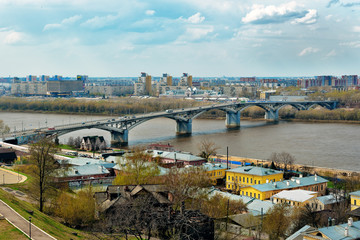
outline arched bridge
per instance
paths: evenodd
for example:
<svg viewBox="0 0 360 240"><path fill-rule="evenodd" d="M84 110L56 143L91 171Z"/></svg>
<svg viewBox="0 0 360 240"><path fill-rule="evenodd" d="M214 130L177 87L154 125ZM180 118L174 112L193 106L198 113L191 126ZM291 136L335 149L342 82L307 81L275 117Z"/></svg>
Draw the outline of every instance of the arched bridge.
<svg viewBox="0 0 360 240"><path fill-rule="evenodd" d="M312 101L292 102L280 101L276 102L272 101L249 101L247 102L240 102L221 104L203 106L199 107L178 109L169 109L165 111L152 113L114 118L94 121L88 121L80 123L56 126L51 128L43 128L24 131L13 132L3 137L3 141L14 141L21 145L35 140L39 137L47 135L53 135L60 136L77 130L95 128L105 130L111 132L111 146L116 147L123 146L128 144L128 133L131 129L144 122L155 118L166 117L176 121L176 131L177 135L189 135L192 131L192 120L207 111L217 109L226 112L226 119L225 123L227 128L240 128L240 113L248 107L257 106L265 110L265 119L274 121L278 121L279 117L279 110L285 106L289 105L298 110L307 110L315 106L320 106L331 110L337 107L337 102L331 101Z"/></svg>

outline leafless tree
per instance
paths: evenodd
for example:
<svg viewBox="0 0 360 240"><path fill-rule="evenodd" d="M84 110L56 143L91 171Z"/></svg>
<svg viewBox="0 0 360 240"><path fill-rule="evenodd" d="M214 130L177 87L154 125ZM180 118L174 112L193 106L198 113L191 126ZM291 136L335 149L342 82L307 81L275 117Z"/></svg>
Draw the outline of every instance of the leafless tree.
<svg viewBox="0 0 360 240"><path fill-rule="evenodd" d="M75 148L80 148L81 144L81 139L79 136L74 139L74 144Z"/></svg>
<svg viewBox="0 0 360 240"><path fill-rule="evenodd" d="M203 139L200 144L199 146L199 150L200 152L199 156L205 158L207 160L212 155L216 155L217 151L219 148L215 143L207 139Z"/></svg>
<svg viewBox="0 0 360 240"><path fill-rule="evenodd" d="M292 170L293 165L295 161L295 157L289 153L285 152L278 153L274 152L275 153L272 153L269 160L275 162L273 163L281 164L285 172L287 170Z"/></svg>

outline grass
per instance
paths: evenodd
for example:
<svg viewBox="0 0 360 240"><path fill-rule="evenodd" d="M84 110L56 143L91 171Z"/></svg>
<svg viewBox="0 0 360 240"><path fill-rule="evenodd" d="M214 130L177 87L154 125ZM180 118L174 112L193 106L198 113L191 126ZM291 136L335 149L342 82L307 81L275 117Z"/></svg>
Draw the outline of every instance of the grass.
<svg viewBox="0 0 360 240"><path fill-rule="evenodd" d="M65 144L61 144L57 146L60 147L58 148L65 149L72 150L76 151L77 149L71 146Z"/></svg>
<svg viewBox="0 0 360 240"><path fill-rule="evenodd" d="M56 154L58 155L70 158L76 158L76 156L74 156L63 154Z"/></svg>
<svg viewBox="0 0 360 240"><path fill-rule="evenodd" d="M4 219L5 220L0 220L0 239L15 240L23 240L30 239L25 235L19 230L12 225Z"/></svg>
<svg viewBox="0 0 360 240"><path fill-rule="evenodd" d="M92 235L85 232L70 228L60 223L51 217L41 212L31 204L27 202L19 200L12 195L1 189L0 190L0 198L27 220L31 215L32 221L35 225L44 230L48 233L54 237L58 239L93 239ZM28 211L33 211L32 216ZM77 233L78 236L76 236L72 233ZM5 239L3 238L0 237L0 239Z"/></svg>

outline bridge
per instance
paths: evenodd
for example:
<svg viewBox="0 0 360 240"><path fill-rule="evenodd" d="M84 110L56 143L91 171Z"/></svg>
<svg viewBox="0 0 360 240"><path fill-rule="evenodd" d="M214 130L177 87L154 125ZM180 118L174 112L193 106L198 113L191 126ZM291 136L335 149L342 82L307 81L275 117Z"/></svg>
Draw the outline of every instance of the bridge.
<svg viewBox="0 0 360 240"><path fill-rule="evenodd" d="M172 119L176 121L176 135L190 135L192 132L192 120L205 112L216 109L226 112L225 126L230 129L235 129L240 127L240 113L246 109L253 106L257 106L265 110L265 119L272 121L279 121L279 110L286 106L291 106L299 111L304 110L308 110L315 106L319 106L331 110L336 108L338 102L332 101L304 101L298 102L276 101L249 101L247 102L236 102L181 109L169 109L165 111L145 114L141 114L130 116L124 116L116 118L107 118L107 119L55 126L51 128L42 128L13 132L3 136L3 141L19 144L25 144L36 140L41 137L52 135L57 137L77 130L95 128L105 130L111 132L111 146L114 147L126 146L128 143L128 134L130 130L143 123L149 120L156 118L164 117Z"/></svg>

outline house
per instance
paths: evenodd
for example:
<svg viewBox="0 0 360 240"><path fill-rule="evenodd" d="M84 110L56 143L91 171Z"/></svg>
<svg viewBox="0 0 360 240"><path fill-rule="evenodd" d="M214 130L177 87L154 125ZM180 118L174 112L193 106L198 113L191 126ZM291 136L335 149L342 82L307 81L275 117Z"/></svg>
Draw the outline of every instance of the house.
<svg viewBox="0 0 360 240"><path fill-rule="evenodd" d="M351 206L351 210L354 210L360 207L360 190L353 192L350 193Z"/></svg>
<svg viewBox="0 0 360 240"><path fill-rule="evenodd" d="M226 189L239 191L243 187L260 184L271 182L275 182L283 180L283 172L271 169L261 167L253 166L242 166L237 168L226 170Z"/></svg>
<svg viewBox="0 0 360 240"><path fill-rule="evenodd" d="M55 177L54 176L56 182L72 181L77 180L86 180L100 178L105 178L110 176L111 175L109 171L103 166L99 164L85 164L87 165L75 166L70 167L67 169L60 169L56 172Z"/></svg>
<svg viewBox="0 0 360 240"><path fill-rule="evenodd" d="M147 152L152 155L153 158L156 158L160 160L160 162L165 163L171 163L169 164L181 162L185 166L189 165L196 166L200 166L208 161L204 158L203 158L193 155L189 153L175 152L171 152L156 150L151 150Z"/></svg>
<svg viewBox="0 0 360 240"><path fill-rule="evenodd" d="M13 164L17 157L15 150L14 150L10 148L0 148L0 164Z"/></svg>
<svg viewBox="0 0 360 240"><path fill-rule="evenodd" d="M171 152L175 151L174 146L170 145L169 143L167 144L153 143L155 144L150 144L148 147L148 149L155 150L166 151Z"/></svg>
<svg viewBox="0 0 360 240"><path fill-rule="evenodd" d="M94 151L106 149L107 145L106 146L106 142L103 136L86 136L82 138L80 146L80 149L88 151Z"/></svg>
<svg viewBox="0 0 360 240"><path fill-rule="evenodd" d="M285 190L278 193L272 196L271 196L270 200L274 203L276 204L283 203L287 203L291 206L304 206L309 203L309 201L315 198L317 198L316 197L318 193L317 192L299 189L295 189L297 190Z"/></svg>
<svg viewBox="0 0 360 240"><path fill-rule="evenodd" d="M81 157L78 157L74 158L70 158L66 160L60 160L59 163L64 167L85 166L83 165L100 165L104 167L109 171L111 176L114 176L115 174L115 169L114 169L116 165L115 163L108 162L101 160L90 158Z"/></svg>
<svg viewBox="0 0 360 240"><path fill-rule="evenodd" d="M320 196L310 200L309 203L308 203L312 210L315 211L333 210L334 209L334 205L344 201L345 199L342 197L334 195L327 195L323 196Z"/></svg>
<svg viewBox="0 0 360 240"><path fill-rule="evenodd" d="M352 218L348 218L348 223L325 227L317 229L314 229L310 228L298 234L296 238L292 236L294 236L294 234L288 238L286 239L301 239L299 238L306 240L344 240L359 239L360 237L360 221L358 221L354 222Z"/></svg>
<svg viewBox="0 0 360 240"><path fill-rule="evenodd" d="M163 239L167 236L168 230L180 232L180 240L186 235L187 239L214 239L214 227L213 220L197 211L187 210L182 206L181 211L176 211L172 208L173 196L165 185L155 185L110 185L105 192L99 192L95 193L95 199L98 206L98 214L104 217L103 220L106 226L110 228L114 227L119 231L131 229L143 234L145 229L147 234L157 235L158 239Z"/></svg>
<svg viewBox="0 0 360 240"><path fill-rule="evenodd" d="M225 172L227 169L226 165L222 164L204 163L202 166L205 170L209 176L213 185L217 185L220 184L225 177Z"/></svg>
<svg viewBox="0 0 360 240"><path fill-rule="evenodd" d="M324 195L325 193L328 180L325 179L316 175L314 176L302 177L300 174L300 177L294 177L289 180L285 180L277 182L270 182L262 184L254 185L242 188L240 190L241 195L249 196L254 197L261 200L270 199L274 195L284 190L291 190L300 189L318 192L318 195Z"/></svg>

